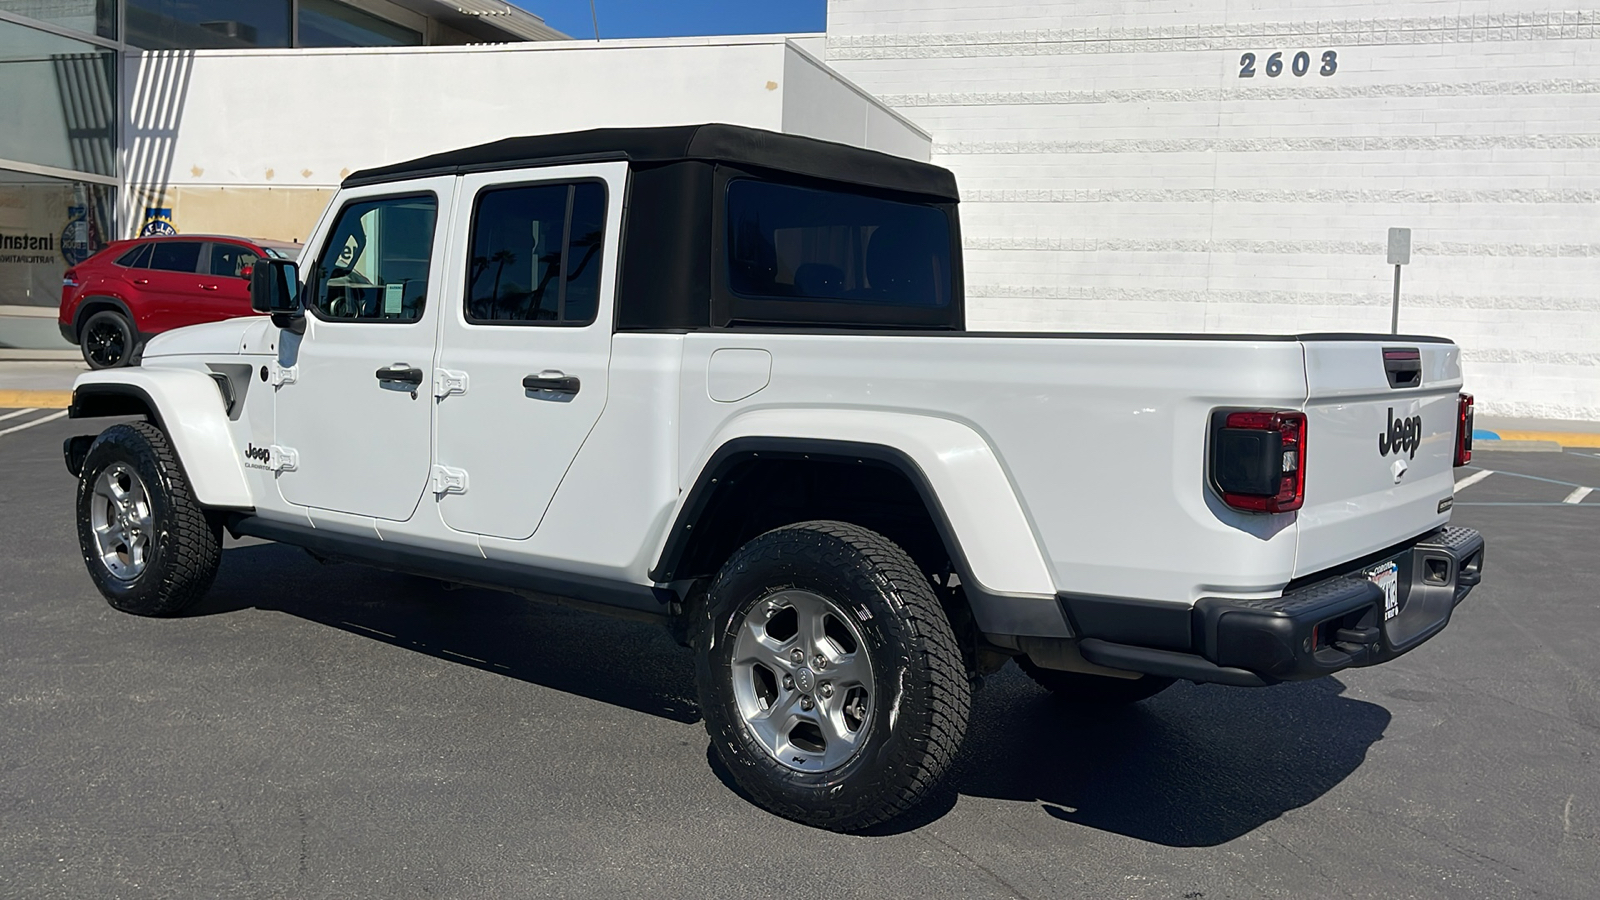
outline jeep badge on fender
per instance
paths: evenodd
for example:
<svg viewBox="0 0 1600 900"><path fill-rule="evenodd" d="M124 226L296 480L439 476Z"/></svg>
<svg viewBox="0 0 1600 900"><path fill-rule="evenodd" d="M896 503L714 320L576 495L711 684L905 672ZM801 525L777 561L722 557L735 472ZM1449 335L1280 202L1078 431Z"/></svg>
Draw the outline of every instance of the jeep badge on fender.
<svg viewBox="0 0 1600 900"><path fill-rule="evenodd" d="M1393 407L1388 409L1388 428L1379 434L1378 441L1380 456L1386 456L1393 452L1407 452L1413 460L1421 441L1423 426L1421 415L1398 419L1395 418Z"/></svg>

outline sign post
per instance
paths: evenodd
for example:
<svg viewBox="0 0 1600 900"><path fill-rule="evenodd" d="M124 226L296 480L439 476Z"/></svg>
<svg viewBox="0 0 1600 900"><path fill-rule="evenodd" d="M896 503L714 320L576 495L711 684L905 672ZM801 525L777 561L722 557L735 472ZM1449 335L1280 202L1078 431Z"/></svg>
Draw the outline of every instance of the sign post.
<svg viewBox="0 0 1600 900"><path fill-rule="evenodd" d="M1395 266L1391 326L1391 334L1398 334L1398 323L1400 296L1401 267L1410 263L1411 245L1411 228L1388 228L1387 255L1388 264Z"/></svg>

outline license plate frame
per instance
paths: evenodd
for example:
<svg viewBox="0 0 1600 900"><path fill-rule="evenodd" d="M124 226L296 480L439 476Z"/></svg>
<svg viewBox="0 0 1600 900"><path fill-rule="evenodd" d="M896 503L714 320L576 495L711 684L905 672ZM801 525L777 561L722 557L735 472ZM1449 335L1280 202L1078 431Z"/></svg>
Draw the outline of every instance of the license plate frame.
<svg viewBox="0 0 1600 900"><path fill-rule="evenodd" d="M1387 623L1400 614L1398 583L1398 565L1396 561L1391 560L1365 571L1366 577L1384 592L1384 601L1383 622Z"/></svg>

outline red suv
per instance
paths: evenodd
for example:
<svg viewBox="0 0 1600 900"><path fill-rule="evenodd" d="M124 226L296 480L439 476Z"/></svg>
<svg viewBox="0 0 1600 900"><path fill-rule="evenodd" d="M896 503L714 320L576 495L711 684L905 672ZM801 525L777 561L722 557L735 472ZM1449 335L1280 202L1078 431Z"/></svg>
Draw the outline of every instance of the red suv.
<svg viewBox="0 0 1600 900"><path fill-rule="evenodd" d="M178 327L253 314L249 299L249 276L256 260L266 257L298 258L299 245L222 236L187 235L120 240L64 273L59 325L62 336L79 346L89 366L98 369L135 363L142 347L151 336Z"/></svg>

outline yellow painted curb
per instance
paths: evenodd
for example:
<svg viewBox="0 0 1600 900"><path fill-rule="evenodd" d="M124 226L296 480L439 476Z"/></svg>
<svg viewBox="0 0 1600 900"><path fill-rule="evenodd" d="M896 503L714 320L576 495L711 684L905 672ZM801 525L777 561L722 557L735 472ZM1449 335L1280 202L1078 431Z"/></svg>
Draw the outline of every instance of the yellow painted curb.
<svg viewBox="0 0 1600 900"><path fill-rule="evenodd" d="M1516 431L1494 429L1502 440L1533 441L1550 441L1569 448L1600 448L1600 434L1590 433L1546 431ZM1493 449L1494 440L1484 440L1476 444L1484 449Z"/></svg>
<svg viewBox="0 0 1600 900"><path fill-rule="evenodd" d="M0 408L35 408L64 409L70 406L73 391L4 390L0 390Z"/></svg>

